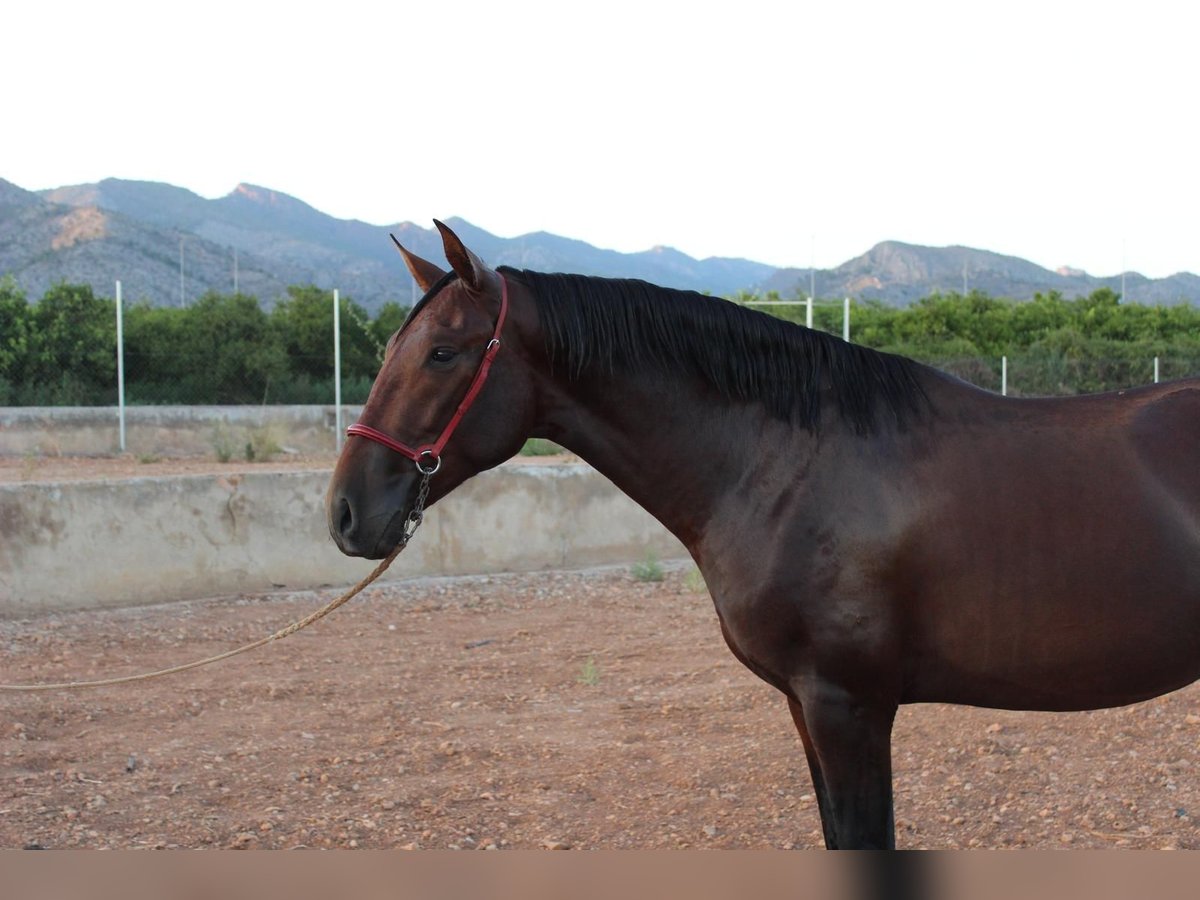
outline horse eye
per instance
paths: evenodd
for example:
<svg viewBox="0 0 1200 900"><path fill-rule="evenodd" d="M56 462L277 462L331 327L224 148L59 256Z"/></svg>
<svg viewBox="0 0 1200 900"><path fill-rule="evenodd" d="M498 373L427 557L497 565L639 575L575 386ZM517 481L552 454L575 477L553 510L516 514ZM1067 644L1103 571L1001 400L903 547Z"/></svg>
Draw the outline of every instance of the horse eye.
<svg viewBox="0 0 1200 900"><path fill-rule="evenodd" d="M448 347L439 347L434 349L431 355L431 360L435 362L442 363L450 362L458 354L455 349Z"/></svg>

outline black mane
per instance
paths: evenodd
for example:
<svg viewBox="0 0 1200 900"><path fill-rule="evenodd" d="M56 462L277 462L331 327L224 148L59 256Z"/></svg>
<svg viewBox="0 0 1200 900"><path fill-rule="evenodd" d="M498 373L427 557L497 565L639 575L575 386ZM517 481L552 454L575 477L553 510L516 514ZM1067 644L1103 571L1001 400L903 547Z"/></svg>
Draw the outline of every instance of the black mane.
<svg viewBox="0 0 1200 900"><path fill-rule="evenodd" d="M572 379L591 372L685 369L707 381L726 399L761 402L771 415L816 431L821 423L821 391L828 388L841 416L860 434L875 430L880 412L900 427L927 402L912 360L847 343L823 332L812 330L710 296L654 286L644 281L533 272L503 268L502 272L528 286L534 296L551 362Z"/></svg>

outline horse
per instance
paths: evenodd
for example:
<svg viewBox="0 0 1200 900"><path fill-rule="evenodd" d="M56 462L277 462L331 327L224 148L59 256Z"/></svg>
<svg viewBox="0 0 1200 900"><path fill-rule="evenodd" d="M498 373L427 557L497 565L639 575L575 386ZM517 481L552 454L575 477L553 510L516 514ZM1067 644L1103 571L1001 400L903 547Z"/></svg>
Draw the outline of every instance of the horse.
<svg viewBox="0 0 1200 900"><path fill-rule="evenodd" d="M1120 706L1178 689L1200 678L1200 378L1072 398L1008 398L910 360L868 349L713 297L623 280L490 267L438 222L448 271L397 246L424 295L387 345L382 367L336 464L325 501L331 536L345 554L376 559L389 554L411 527L410 516L474 475L514 456L530 436L553 440L593 466L676 535L697 564L711 595L723 637L736 659L784 695L807 758L827 848L895 848L890 733L899 704L938 702L996 708L1063 711Z"/></svg>

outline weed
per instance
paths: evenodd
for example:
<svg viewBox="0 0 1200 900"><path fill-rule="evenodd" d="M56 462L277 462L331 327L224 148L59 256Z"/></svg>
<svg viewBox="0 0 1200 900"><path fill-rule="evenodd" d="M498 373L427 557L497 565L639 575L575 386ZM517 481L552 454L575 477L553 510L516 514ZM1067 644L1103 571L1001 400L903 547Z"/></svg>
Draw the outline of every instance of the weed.
<svg viewBox="0 0 1200 900"><path fill-rule="evenodd" d="M641 582L660 582L664 580L664 570L653 551L648 551L642 561L634 564L631 568L631 573L634 579Z"/></svg>
<svg viewBox="0 0 1200 900"><path fill-rule="evenodd" d="M693 593L702 593L706 591L707 587L703 576L698 568L693 566L686 574L684 580L685 586L687 590Z"/></svg>
<svg viewBox="0 0 1200 900"><path fill-rule="evenodd" d="M283 451L275 428L271 426L261 426L250 431L248 440L246 444L246 461L268 461Z"/></svg>
<svg viewBox="0 0 1200 900"><path fill-rule="evenodd" d="M210 443L219 462L226 463L232 459L236 451L237 438L225 424L219 424L214 427L211 436Z"/></svg>
<svg viewBox="0 0 1200 900"><path fill-rule="evenodd" d="M563 449L558 445L548 440L540 438L529 438L518 454L522 456L544 456L557 455L563 453Z"/></svg>
<svg viewBox="0 0 1200 900"><path fill-rule="evenodd" d="M142 454L137 457L138 462L142 464L153 464L161 461L162 457L154 454L146 453L148 454Z"/></svg>
<svg viewBox="0 0 1200 900"><path fill-rule="evenodd" d="M583 664L579 675L577 681L586 686L593 687L599 684L600 678L600 672L593 657L589 657Z"/></svg>

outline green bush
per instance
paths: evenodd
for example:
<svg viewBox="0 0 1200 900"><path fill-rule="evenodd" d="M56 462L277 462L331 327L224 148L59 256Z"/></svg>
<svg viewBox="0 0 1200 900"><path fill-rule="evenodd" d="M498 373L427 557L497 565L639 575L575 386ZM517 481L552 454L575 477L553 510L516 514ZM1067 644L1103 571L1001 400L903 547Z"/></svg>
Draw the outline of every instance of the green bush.
<svg viewBox="0 0 1200 900"><path fill-rule="evenodd" d="M1160 357L1163 380L1200 374L1200 309L1186 305L1159 307L1121 304L1114 291L1103 289L1070 301L1052 292L1021 303L982 294L933 294L901 309L870 301L852 303L851 337L858 344L914 358L992 390L999 390L1001 356L1008 356L1010 393L1030 395L1078 393L1125 388L1152 380L1154 356ZM124 314L126 397L131 404L327 404L333 402L332 293L310 285L294 287L268 312L254 296L208 293L186 308L128 305ZM116 402L116 356L114 300L96 296L90 286L60 282L31 303L10 277L0 279L0 405L108 405ZM409 309L397 303L384 304L374 319L349 298L341 298L343 401L364 403L380 364L388 337L400 326ZM841 335L841 302L814 308L814 327ZM540 439L527 443L525 456L561 452L558 446ZM791 321L804 322L803 306L765 307Z"/></svg>

